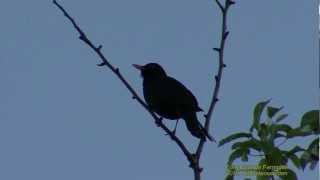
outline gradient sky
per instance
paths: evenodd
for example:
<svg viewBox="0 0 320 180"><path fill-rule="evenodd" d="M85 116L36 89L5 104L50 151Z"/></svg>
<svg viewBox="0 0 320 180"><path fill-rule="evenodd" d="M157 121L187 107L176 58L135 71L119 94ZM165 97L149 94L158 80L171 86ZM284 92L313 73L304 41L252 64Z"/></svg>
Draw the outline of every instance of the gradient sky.
<svg viewBox="0 0 320 180"><path fill-rule="evenodd" d="M80 180L131 179L135 180L192 179L192 172L185 157L173 142L156 126L149 115L132 97L116 77L107 68L95 66L100 61L90 49L77 39L78 35L62 14L50 1L40 0L19 1L15 0L2 0L0 8L1 33L0 74L1 89L0 100L0 180ZM272 98L272 105L285 107L283 111L290 114L286 122L297 126L302 113L318 107L318 73L319 62L317 32L317 1L252 1L239 1L230 11L228 20L230 35L226 45L225 56L227 67L224 74L220 96L211 126L211 132L217 140L235 132L248 130L250 126L253 106L260 101ZM213 76L217 66L217 54L210 49L219 44L221 21L219 11L213 0L94 0L88 1L60 1L82 27L93 42L103 44L103 52L115 66L119 67L123 74L138 92L142 95L142 80L139 74L130 64L153 62L160 63L168 73L186 85L198 99L200 106L207 110L213 85ZM229 145L218 148L215 143L205 145L201 163L204 168L203 179L223 179L227 160L230 150ZM197 140L188 133L182 122L177 133L189 148L195 148ZM316 171L294 169L300 179L317 179ZM299 138L290 144L308 144ZM174 122L167 122L170 127L174 127ZM203 114L199 113L198 117L203 121Z"/></svg>

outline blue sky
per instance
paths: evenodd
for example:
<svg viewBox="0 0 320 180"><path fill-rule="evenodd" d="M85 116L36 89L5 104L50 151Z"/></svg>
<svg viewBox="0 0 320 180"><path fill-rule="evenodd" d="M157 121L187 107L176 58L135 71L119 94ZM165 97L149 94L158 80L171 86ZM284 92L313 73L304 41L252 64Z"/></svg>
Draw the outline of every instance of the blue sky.
<svg viewBox="0 0 320 180"><path fill-rule="evenodd" d="M108 69L95 67L100 61L90 49L77 39L78 35L61 13L50 1L38 0L23 1L11 0L3 0L0 9L0 19L2 23L0 38L0 80L1 84L0 107L0 179L11 180L30 179L34 180L105 179L192 179L192 173L185 158L177 147L153 122L149 114L132 99L130 94ZM318 107L318 69L319 65L317 23L317 1L239 1L230 11L228 20L230 35L226 45L225 56L227 67L224 74L220 96L211 126L211 132L218 140L234 132L248 130L251 120L253 106L259 101L272 98L272 105L284 107L289 116L286 122L296 126L303 112ZM70 0L61 2L77 21L92 41L103 45L103 53L109 58L113 65L117 66L138 92L142 95L142 80L139 74L131 65L152 62L158 62L166 69L167 73L182 82L194 93L203 109L207 109L212 90L213 76L217 66L217 54L210 49L218 45L220 32L220 14L213 0L165 0L161 1L149 0L107 0L78 1ZM218 147L212 143L205 146L201 162L204 168L203 179L223 179L230 146ZM189 148L195 148L197 141L189 134L181 123L177 133ZM297 171L299 179L316 179L317 175L315 171ZM300 139L291 143L307 144ZM174 122L168 122L168 126L173 127ZM197 117L203 118L200 112Z"/></svg>

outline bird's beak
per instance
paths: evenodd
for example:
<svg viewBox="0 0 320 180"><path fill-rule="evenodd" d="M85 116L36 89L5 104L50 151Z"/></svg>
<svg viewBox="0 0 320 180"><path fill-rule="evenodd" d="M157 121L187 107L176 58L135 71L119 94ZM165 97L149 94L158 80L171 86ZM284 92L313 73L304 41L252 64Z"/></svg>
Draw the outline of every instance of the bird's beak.
<svg viewBox="0 0 320 180"><path fill-rule="evenodd" d="M145 67L144 66L136 64L132 64L132 66L139 70L141 70Z"/></svg>

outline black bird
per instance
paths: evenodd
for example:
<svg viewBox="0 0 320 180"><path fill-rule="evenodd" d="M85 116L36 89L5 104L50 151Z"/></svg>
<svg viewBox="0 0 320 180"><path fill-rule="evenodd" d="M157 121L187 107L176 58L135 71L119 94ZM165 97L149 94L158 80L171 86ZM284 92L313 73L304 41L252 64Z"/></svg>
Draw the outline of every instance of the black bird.
<svg viewBox="0 0 320 180"><path fill-rule="evenodd" d="M155 112L162 117L173 120L184 119L188 130L189 130L192 135L200 139L206 140L206 136L209 140L213 141L213 139L207 132L198 120L195 112L203 111L198 105L198 103L194 95L181 83L175 79L167 75L163 68L159 64L155 63L147 63L149 64L143 65L132 64L136 69L140 70L143 78L143 92L145 100L149 106L149 108Z"/></svg>

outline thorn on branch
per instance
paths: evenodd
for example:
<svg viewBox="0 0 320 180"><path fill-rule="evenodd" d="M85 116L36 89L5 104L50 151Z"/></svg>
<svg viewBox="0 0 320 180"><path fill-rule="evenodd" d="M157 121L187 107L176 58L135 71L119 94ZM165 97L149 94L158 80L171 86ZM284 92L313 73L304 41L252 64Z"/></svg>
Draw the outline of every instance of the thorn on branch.
<svg viewBox="0 0 320 180"><path fill-rule="evenodd" d="M81 40L91 48L99 56L102 61L102 63L96 65L101 66L107 66L121 81L132 94L144 108L148 111L155 121L156 124L161 128L166 131L168 131L168 128L162 122L162 117L158 117L140 98L138 94L121 74L118 68L113 67L100 51L100 49L103 47L100 45L97 47L91 43L91 42L86 35L77 24L75 21L59 3L55 0L53 0L53 3L57 6L59 10L61 10L79 34L80 34L79 39ZM183 152L189 161L191 158L191 154L184 144L178 137L173 134L170 134L170 136L173 140L180 148ZM196 167L199 167L197 162Z"/></svg>
<svg viewBox="0 0 320 180"><path fill-rule="evenodd" d="M221 49L219 48L214 48L212 49L220 53L221 51Z"/></svg>
<svg viewBox="0 0 320 180"><path fill-rule="evenodd" d="M85 38L82 33L79 37L79 39L85 41Z"/></svg>
<svg viewBox="0 0 320 180"><path fill-rule="evenodd" d="M226 64L222 63L224 64L220 64L220 68L226 68Z"/></svg>
<svg viewBox="0 0 320 180"><path fill-rule="evenodd" d="M100 45L96 48L99 52L101 50L103 46L101 45Z"/></svg>
<svg viewBox="0 0 320 180"><path fill-rule="evenodd" d="M218 52L219 52L219 60L218 73L215 77L216 83L213 92L213 96L211 100L208 112L205 116L206 118L205 123L207 126L208 129L209 127L211 116L216 104L219 100L218 98L220 87L220 83L223 72L223 68L227 67L224 63L224 51L226 38L228 37L229 33L227 30L227 18L228 8L235 3L233 0L225 0L223 6L220 1L221 0L215 0L216 3L219 7L221 11L222 15L222 29L220 43L220 47L218 48L214 48L212 49ZM200 158L205 142L201 140L196 151L196 154L198 158ZM194 161L190 161L191 165L195 171L195 174L199 174L202 170L199 166L198 162L196 162L198 164L194 164Z"/></svg>
<svg viewBox="0 0 320 180"><path fill-rule="evenodd" d="M230 7L230 5L234 5L235 3L235 2L231 0L227 0L227 3Z"/></svg>
<svg viewBox="0 0 320 180"><path fill-rule="evenodd" d="M226 31L223 36L224 41L228 36L229 34L229 31Z"/></svg>
<svg viewBox="0 0 320 180"><path fill-rule="evenodd" d="M161 116L159 119L158 117L155 121L155 122L158 127L162 124L162 120L163 118Z"/></svg>
<svg viewBox="0 0 320 180"><path fill-rule="evenodd" d="M216 74L215 76L215 81L218 82L219 80L218 76Z"/></svg>
<svg viewBox="0 0 320 180"><path fill-rule="evenodd" d="M103 62L99 64L96 65L100 67L102 66L105 66L106 64L107 63Z"/></svg>

